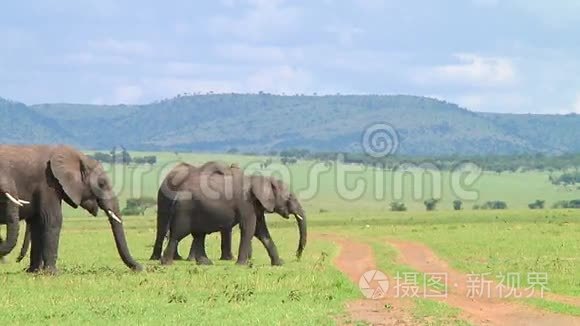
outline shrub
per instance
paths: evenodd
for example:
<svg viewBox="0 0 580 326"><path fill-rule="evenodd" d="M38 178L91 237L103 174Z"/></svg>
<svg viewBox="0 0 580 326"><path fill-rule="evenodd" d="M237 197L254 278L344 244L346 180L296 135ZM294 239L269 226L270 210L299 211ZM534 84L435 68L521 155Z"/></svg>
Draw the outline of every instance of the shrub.
<svg viewBox="0 0 580 326"><path fill-rule="evenodd" d="M580 208L580 199L576 199L574 200L567 201L565 200L559 201L553 204L551 208L560 209L564 208L569 209L576 209Z"/></svg>
<svg viewBox="0 0 580 326"><path fill-rule="evenodd" d="M439 201L439 199L431 199L424 201L424 203L425 206L427 211L434 211L436 208L436 206Z"/></svg>
<svg viewBox="0 0 580 326"><path fill-rule="evenodd" d="M124 215L144 215L147 209L156 205L155 199L148 197L142 197L140 198L131 198L127 199L126 206L121 213Z"/></svg>
<svg viewBox="0 0 580 326"><path fill-rule="evenodd" d="M529 204L528 205L529 208L532 209L544 209L545 205L545 201L543 200L536 200L536 201Z"/></svg>
<svg viewBox="0 0 580 326"><path fill-rule="evenodd" d="M507 205L506 202L502 201L488 201L482 205L481 208L481 209L488 210L502 210L507 209Z"/></svg>
<svg viewBox="0 0 580 326"><path fill-rule="evenodd" d="M474 204L473 206L473 210L480 210L481 208L482 207L478 204Z"/></svg>
<svg viewBox="0 0 580 326"><path fill-rule="evenodd" d="M580 183L580 173L576 172L572 173L564 173L558 177L556 178L551 177L551 179L552 183L558 185L558 184L571 185L578 183Z"/></svg>
<svg viewBox="0 0 580 326"><path fill-rule="evenodd" d="M392 211L406 211L407 209L407 208L404 203L396 201L397 202L393 202L390 204L391 210Z"/></svg>
<svg viewBox="0 0 580 326"><path fill-rule="evenodd" d="M461 210L462 208L462 201L460 200L454 200L453 205L454 210Z"/></svg>

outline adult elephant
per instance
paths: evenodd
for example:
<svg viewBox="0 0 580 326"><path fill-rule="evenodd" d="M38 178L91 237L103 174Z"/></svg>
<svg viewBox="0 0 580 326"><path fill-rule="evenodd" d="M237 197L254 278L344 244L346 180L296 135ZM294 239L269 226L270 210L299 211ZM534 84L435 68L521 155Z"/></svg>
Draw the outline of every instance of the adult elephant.
<svg viewBox="0 0 580 326"><path fill-rule="evenodd" d="M62 145L57 146L39 145L28 146L0 145L0 213L0 222L7 225L6 241L0 244L0 256L7 255L16 245L19 229L19 218L24 218L30 226L31 247L29 272L37 272L41 270L48 272L55 272L62 221L62 201L75 208L80 206L96 217L99 208L103 209L108 217L119 255L125 264L133 270L139 270L143 268L131 257L126 241L119 208L118 200L113 191L111 182L99 163L73 148Z"/></svg>
<svg viewBox="0 0 580 326"><path fill-rule="evenodd" d="M298 225L300 237L296 255L300 257L305 247L307 238L306 215L296 196L290 191L284 183L271 177L257 176L245 176L240 169L231 169L219 173L203 168L189 171L189 176L182 179L180 183L173 184L174 198L169 213L169 242L161 258L162 264L171 264L173 260L179 241L189 234L193 235L194 239L193 243L195 258L198 264L212 264L205 251L205 238L207 234L227 229L239 224L241 235L237 264L242 265L247 264L251 248L251 241L254 236L260 240L266 249L273 265L281 265L282 263L265 221L265 213L276 213L285 218L294 215Z"/></svg>
<svg viewBox="0 0 580 326"><path fill-rule="evenodd" d="M231 169L238 169L237 165L233 164L229 167L219 162L209 162L199 167L184 162L175 166L167 175L163 181L158 192L157 201L158 208L157 211L157 223L156 238L152 254L149 260L158 260L161 258L163 243L165 238L169 231L169 225L172 207L174 202L179 194L183 183L190 178L194 177L195 174L206 173L218 173L224 175L231 173ZM232 237L232 227L227 227L219 231L221 234L221 255L220 260L233 260L231 241ZM187 260L195 260L195 242L192 243ZM177 249L176 249L173 260L183 260Z"/></svg>

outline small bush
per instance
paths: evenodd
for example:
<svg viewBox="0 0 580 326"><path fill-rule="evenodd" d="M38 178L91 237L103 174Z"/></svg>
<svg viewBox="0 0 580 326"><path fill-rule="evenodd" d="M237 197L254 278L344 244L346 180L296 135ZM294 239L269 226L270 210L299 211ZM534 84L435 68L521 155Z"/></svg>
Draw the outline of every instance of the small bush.
<svg viewBox="0 0 580 326"><path fill-rule="evenodd" d="M392 202L390 205L391 211L406 211L407 209L407 208L404 203L400 202L396 201L398 202Z"/></svg>
<svg viewBox="0 0 580 326"><path fill-rule="evenodd" d="M482 205L481 208L481 209L486 210L504 210L508 207L506 202L502 201L488 201Z"/></svg>
<svg viewBox="0 0 580 326"><path fill-rule="evenodd" d="M480 210L481 208L482 207L478 204L474 204L473 206L473 210Z"/></svg>
<svg viewBox="0 0 580 326"><path fill-rule="evenodd" d="M573 185L577 183L580 183L580 173L576 172L572 173L565 173L556 178L552 177L550 177L551 182L556 185L561 185L559 184L568 185Z"/></svg>
<svg viewBox="0 0 580 326"><path fill-rule="evenodd" d="M439 199L431 199L424 201L424 203L425 206L427 211L433 211L435 210L437 205L439 201Z"/></svg>
<svg viewBox="0 0 580 326"><path fill-rule="evenodd" d="M462 201L460 200L454 200L453 205L454 210L461 210L462 208Z"/></svg>
<svg viewBox="0 0 580 326"><path fill-rule="evenodd" d="M565 200L559 201L553 204L552 207L552 208L559 209L564 209L562 208L569 209L579 209L580 207L580 199L577 199L568 201Z"/></svg>
<svg viewBox="0 0 580 326"><path fill-rule="evenodd" d="M142 197L140 198L131 198L127 199L126 203L126 207L120 212L124 215L144 215L147 209L156 205L156 200L152 198L148 197Z"/></svg>
<svg viewBox="0 0 580 326"><path fill-rule="evenodd" d="M536 200L536 201L529 204L528 205L529 208L532 209L544 209L545 205L545 201L543 200Z"/></svg>

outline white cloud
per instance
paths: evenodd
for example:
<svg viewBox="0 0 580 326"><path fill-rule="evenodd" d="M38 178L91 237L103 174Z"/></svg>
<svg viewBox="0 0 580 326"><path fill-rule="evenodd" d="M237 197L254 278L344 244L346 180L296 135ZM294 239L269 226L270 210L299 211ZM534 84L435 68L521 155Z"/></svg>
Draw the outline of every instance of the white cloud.
<svg viewBox="0 0 580 326"><path fill-rule="evenodd" d="M301 49L293 48L286 48L271 46L255 46L248 44L235 43L231 44L226 44L217 46L215 51L220 57L235 61L239 61L246 62L263 64L274 63L282 63L295 62L304 59L304 55Z"/></svg>
<svg viewBox="0 0 580 326"><path fill-rule="evenodd" d="M473 2L476 6L485 7L495 7L499 4L499 0L472 0L472 4Z"/></svg>
<svg viewBox="0 0 580 326"><path fill-rule="evenodd" d="M481 111L486 112L493 111L504 112L525 113L529 112L532 104L528 98L518 93L504 92L485 92L483 93L472 93L455 95L449 97L449 101L457 104L472 111Z"/></svg>
<svg viewBox="0 0 580 326"><path fill-rule="evenodd" d="M519 11L526 13L535 18L545 25L554 28L571 27L576 28L578 23L580 22L580 1L574 0L561 0L556 2L546 1L513 0L512 0L509 4L515 7Z"/></svg>
<svg viewBox="0 0 580 326"><path fill-rule="evenodd" d="M573 105L573 112L580 114L580 92L577 96Z"/></svg>
<svg viewBox="0 0 580 326"><path fill-rule="evenodd" d="M134 104L139 102L144 94L143 90L140 86L134 85L125 85L117 87L114 91L114 103L130 104Z"/></svg>
<svg viewBox="0 0 580 326"><path fill-rule="evenodd" d="M88 46L91 50L100 52L111 53L122 55L126 55L145 56L150 55L153 51L153 47L149 44L147 42L135 40L119 40L108 38L110 39L98 40L93 40L88 42Z"/></svg>
<svg viewBox="0 0 580 326"><path fill-rule="evenodd" d="M516 81L516 70L512 62L508 58L500 57L486 57L475 54L457 54L453 56L460 62L455 64L442 65L419 69L414 72L412 78L415 82L424 83L444 83L474 86L494 87L514 84Z"/></svg>
<svg viewBox="0 0 580 326"><path fill-rule="evenodd" d="M235 66L233 67L225 65L215 64L208 64L198 63L183 61L171 61L163 64L160 70L161 75L172 77L181 77L188 76L190 77L195 76L199 77L203 76L205 77L215 75L226 75L232 73L232 70L235 70Z"/></svg>
<svg viewBox="0 0 580 326"><path fill-rule="evenodd" d="M283 0L252 0L242 1L228 0L230 1L221 2L228 6L233 7L239 4L247 4L251 8L245 9L240 17L235 17L222 15L213 17L210 21L211 30L220 34L230 34L243 39L261 40L274 35L278 35L282 32L290 30L296 26L299 26L298 19L300 16L300 11L298 8L286 5Z"/></svg>
<svg viewBox="0 0 580 326"><path fill-rule="evenodd" d="M469 95L463 95L459 96L453 101L462 107L466 108L470 110L476 110L474 111L480 110L482 109L485 102L485 99L483 95L477 95L471 94Z"/></svg>
<svg viewBox="0 0 580 326"><path fill-rule="evenodd" d="M130 64L132 61L128 58L124 56L119 55L103 54L92 53L83 51L83 52L74 53L67 55L65 55L64 59L65 63L83 65L97 65L101 64L110 65L123 65ZM62 61L59 58L58 61Z"/></svg>
<svg viewBox="0 0 580 326"><path fill-rule="evenodd" d="M324 29L329 33L334 34L337 39L339 44L343 46L348 47L352 46L357 36L363 33L365 31L362 29L357 27L347 26L328 26Z"/></svg>
<svg viewBox="0 0 580 326"><path fill-rule="evenodd" d="M384 0L354 0L355 5L367 10L377 10L384 9L388 1Z"/></svg>
<svg viewBox="0 0 580 326"><path fill-rule="evenodd" d="M250 91L255 92L262 91L274 93L304 93L309 91L312 84L312 77L309 72L302 69L294 68L287 66L278 66L261 69L250 76L247 80L248 89L245 91Z"/></svg>

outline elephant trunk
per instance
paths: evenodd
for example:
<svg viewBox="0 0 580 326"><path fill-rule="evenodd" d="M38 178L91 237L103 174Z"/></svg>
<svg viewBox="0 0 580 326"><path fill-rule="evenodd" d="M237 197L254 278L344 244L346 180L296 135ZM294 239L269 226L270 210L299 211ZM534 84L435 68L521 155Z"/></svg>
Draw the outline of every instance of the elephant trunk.
<svg viewBox="0 0 580 326"><path fill-rule="evenodd" d="M16 245L18 237L19 231L19 219L18 208L14 207L7 202L8 210L7 232L6 241L1 243L0 244L0 257L7 255L13 250Z"/></svg>
<svg viewBox="0 0 580 326"><path fill-rule="evenodd" d="M16 261L19 262L23 260L26 255L30 245L31 228L30 223L26 223L26 228L25 235L19 256L18 256Z"/></svg>
<svg viewBox="0 0 580 326"><path fill-rule="evenodd" d="M300 214L296 214L296 220L298 225L299 231L299 241L298 248L296 252L296 255L298 259L300 259L306 245L307 239L307 234L306 215L302 210Z"/></svg>
<svg viewBox="0 0 580 326"><path fill-rule="evenodd" d="M126 266L135 271L142 271L143 267L139 263L134 260L129 251L126 240L123 226L119 215L110 210L106 210L106 213L109 219L109 220L115 241L118 253Z"/></svg>

